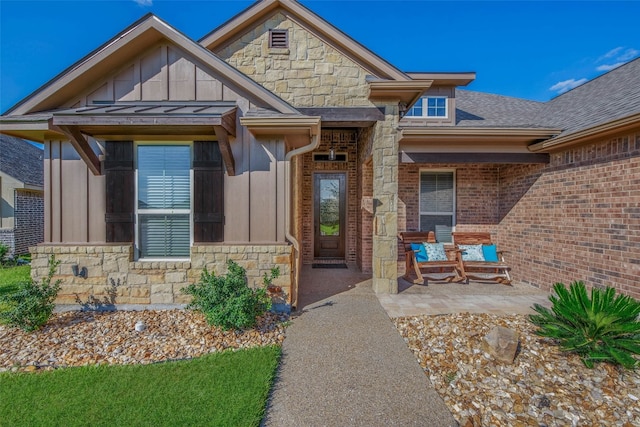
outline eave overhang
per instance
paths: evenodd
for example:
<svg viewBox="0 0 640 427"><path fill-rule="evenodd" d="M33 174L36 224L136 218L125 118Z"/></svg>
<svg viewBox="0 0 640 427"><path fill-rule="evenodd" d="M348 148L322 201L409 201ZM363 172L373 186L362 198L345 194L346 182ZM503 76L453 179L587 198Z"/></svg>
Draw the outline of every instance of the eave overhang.
<svg viewBox="0 0 640 427"><path fill-rule="evenodd" d="M407 107L415 103L426 90L433 84L433 80L419 80L403 81L381 80L372 80L368 82L369 84L369 99L373 100L378 99L397 99Z"/></svg>
<svg viewBox="0 0 640 427"><path fill-rule="evenodd" d="M413 80L433 80L433 86L466 86L476 79L476 72L405 72Z"/></svg>
<svg viewBox="0 0 640 427"><path fill-rule="evenodd" d="M621 132L633 130L640 130L640 112L632 115L595 126L579 131L549 139L544 141L533 144L528 148L533 152L555 152L566 148L572 146L590 142L594 140Z"/></svg>
<svg viewBox="0 0 640 427"><path fill-rule="evenodd" d="M405 127L400 130L399 139L400 143L427 143L431 141L454 141L479 144L485 142L494 142L498 141L520 143L531 143L548 139L561 133L562 129L546 128L498 128L458 127L453 126L449 127Z"/></svg>
<svg viewBox="0 0 640 427"><path fill-rule="evenodd" d="M450 164L454 163L469 164L491 163L496 164L523 164L548 163L550 157L545 153L532 153L527 146L533 142L548 138L562 131L558 129L526 128L485 128L437 127L421 127L419 128L403 128L399 130L399 159L401 163Z"/></svg>
<svg viewBox="0 0 640 427"><path fill-rule="evenodd" d="M322 121L320 116L301 116L247 117L240 117L240 123L244 126L256 137L283 136L289 136L302 137L309 141L315 136L319 136Z"/></svg>

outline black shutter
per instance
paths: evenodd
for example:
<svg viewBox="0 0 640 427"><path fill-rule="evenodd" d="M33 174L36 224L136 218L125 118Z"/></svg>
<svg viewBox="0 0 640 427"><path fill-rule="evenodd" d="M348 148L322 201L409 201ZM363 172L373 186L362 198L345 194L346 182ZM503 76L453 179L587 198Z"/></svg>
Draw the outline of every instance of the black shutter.
<svg viewBox="0 0 640 427"><path fill-rule="evenodd" d="M106 184L106 212L105 216L106 226L106 242L134 242L134 223L135 191L134 154L132 141L106 141L105 150L105 159L103 167Z"/></svg>
<svg viewBox="0 0 640 427"><path fill-rule="evenodd" d="M194 202L193 206L194 230L194 242L220 242L224 240L224 175L222 157L217 142L203 141L194 141L194 159L193 163L194 177Z"/></svg>

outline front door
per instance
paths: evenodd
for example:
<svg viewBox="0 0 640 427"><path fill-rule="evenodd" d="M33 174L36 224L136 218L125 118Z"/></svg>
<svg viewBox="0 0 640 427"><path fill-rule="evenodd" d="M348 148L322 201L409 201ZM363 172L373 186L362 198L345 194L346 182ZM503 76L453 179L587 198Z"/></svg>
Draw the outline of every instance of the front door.
<svg viewBox="0 0 640 427"><path fill-rule="evenodd" d="M346 173L315 173L314 178L314 258L345 258L345 235L346 189L345 185Z"/></svg>

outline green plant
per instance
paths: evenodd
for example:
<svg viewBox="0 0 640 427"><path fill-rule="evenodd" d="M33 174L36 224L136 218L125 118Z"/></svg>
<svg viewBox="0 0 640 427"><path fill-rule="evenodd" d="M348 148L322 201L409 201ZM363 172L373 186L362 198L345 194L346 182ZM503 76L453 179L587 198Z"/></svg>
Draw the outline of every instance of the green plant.
<svg viewBox="0 0 640 427"><path fill-rule="evenodd" d="M1 241L0 244L0 266L4 265L5 261L5 259L9 251L9 247L3 243Z"/></svg>
<svg viewBox="0 0 640 427"><path fill-rule="evenodd" d="M15 292L8 293L0 296L0 322L11 326L18 327L29 332L38 329L48 321L52 314L55 306L54 302L60 288L60 279L52 283L52 278L59 264L52 254L48 264L49 268L47 276L40 282L29 280L19 283L18 288Z"/></svg>
<svg viewBox="0 0 640 427"><path fill-rule="evenodd" d="M183 288L183 292L192 296L192 301L186 308L201 311L205 316L209 324L218 326L224 329L240 328L246 328L254 326L258 317L264 314L271 306L271 301L268 296L265 288L252 289L248 287L245 269L230 259L228 264L228 273L223 276L217 276L208 272L206 267L203 271L199 282ZM271 276L273 280L274 269L272 270Z"/></svg>
<svg viewBox="0 0 640 427"><path fill-rule="evenodd" d="M530 315L531 322L540 328L535 332L541 336L553 338L558 341L561 350L578 354L587 368L592 368L595 362L610 362L631 369L639 365L639 360L633 356L640 354L640 302L626 295L615 295L615 289L608 287L604 290L593 287L589 298L584 283L579 281L571 284L568 290L563 283L556 283L553 288L556 295L550 295L549 299L553 304L551 309L536 304L532 307L538 314Z"/></svg>

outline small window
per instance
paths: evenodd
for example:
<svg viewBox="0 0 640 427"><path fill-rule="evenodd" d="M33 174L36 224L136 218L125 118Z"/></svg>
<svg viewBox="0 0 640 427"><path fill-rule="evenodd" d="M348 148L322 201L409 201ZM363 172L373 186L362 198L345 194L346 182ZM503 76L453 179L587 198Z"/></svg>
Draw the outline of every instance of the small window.
<svg viewBox="0 0 640 427"><path fill-rule="evenodd" d="M420 98L407 113L406 116L413 117L448 118L447 109L447 97L441 96L429 96Z"/></svg>
<svg viewBox="0 0 640 427"><path fill-rule="evenodd" d="M281 30L273 29L269 31L269 48L288 48L288 30Z"/></svg>
<svg viewBox="0 0 640 427"><path fill-rule="evenodd" d="M434 231L439 242L452 242L452 228L455 224L455 185L454 172L434 172L426 171L420 173L420 231Z"/></svg>

